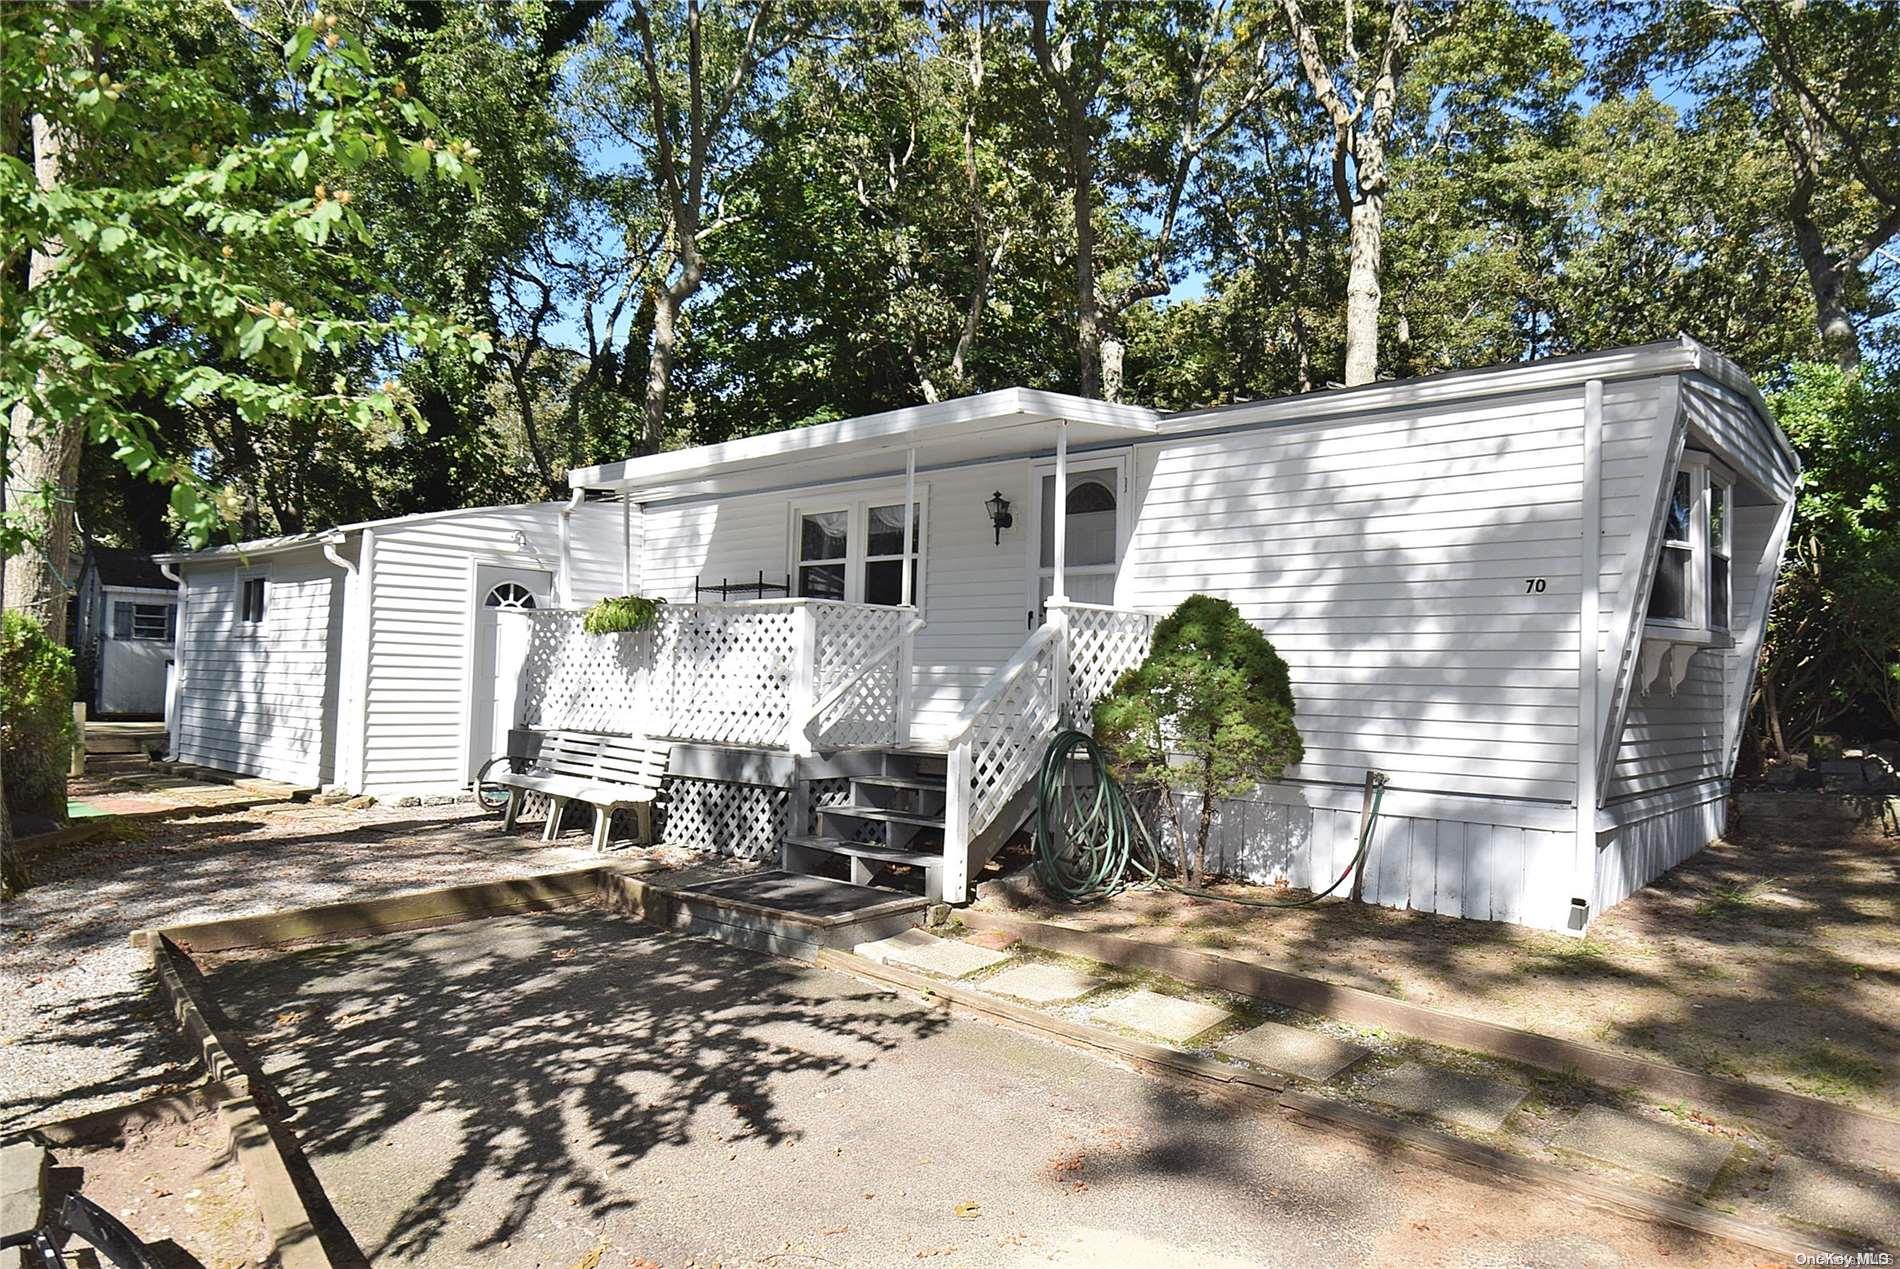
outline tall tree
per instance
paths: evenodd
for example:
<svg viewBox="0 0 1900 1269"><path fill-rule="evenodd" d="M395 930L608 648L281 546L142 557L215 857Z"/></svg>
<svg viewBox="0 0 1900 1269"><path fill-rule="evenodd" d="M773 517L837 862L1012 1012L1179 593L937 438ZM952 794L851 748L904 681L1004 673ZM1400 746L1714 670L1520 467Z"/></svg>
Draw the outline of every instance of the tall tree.
<svg viewBox="0 0 1900 1269"><path fill-rule="evenodd" d="M746 124L768 70L776 71L795 34L769 0L746 6L719 4L703 10L700 0L661 4L630 0L619 20L601 27L602 37L586 70L589 110L611 137L634 153L638 188L626 187L620 217L624 227L625 271L620 297L651 302L651 331L642 404L641 450L655 452L665 440L672 373L680 352L684 309L704 284L712 242L735 221L726 196L736 166L757 152Z"/></svg>
<svg viewBox="0 0 1900 1269"><path fill-rule="evenodd" d="M1321 31L1299 0L1281 0L1284 16L1308 84L1334 127L1332 167L1334 191L1349 227L1349 269L1346 297L1344 380L1348 386L1373 382L1378 376L1386 199L1389 193L1391 173L1387 151L1397 118L1398 97L1407 54L1419 38L1412 0L1393 0L1379 29L1376 53L1361 59L1354 6L1347 0L1337 63L1321 49Z"/></svg>
<svg viewBox="0 0 1900 1269"><path fill-rule="evenodd" d="M1071 202L1078 339L1078 378L1081 393L1119 401L1124 391L1125 315L1138 304L1169 295L1184 201L1202 158L1266 90L1269 41L1247 8L1224 0L1184 0L1154 7L1081 2L1064 6L1058 23L1051 0L1030 4L1030 45L1050 102L1049 117ZM1128 204L1106 219L1106 188L1123 190ZM1123 239L1105 259L1105 237Z"/></svg>
<svg viewBox="0 0 1900 1269"><path fill-rule="evenodd" d="M1684 79L1697 102L1692 119L1739 109L1752 115L1763 134L1778 141L1787 169L1779 184L1786 223L1813 302L1813 322L1831 360L1850 376L1860 368L1866 324L1893 311L1900 265L1885 249L1900 233L1900 48L1900 6L1829 1L1789 4L1750 0L1715 6L1691 0L1654 0L1609 11L1597 73L1604 84L1623 89L1661 71Z"/></svg>

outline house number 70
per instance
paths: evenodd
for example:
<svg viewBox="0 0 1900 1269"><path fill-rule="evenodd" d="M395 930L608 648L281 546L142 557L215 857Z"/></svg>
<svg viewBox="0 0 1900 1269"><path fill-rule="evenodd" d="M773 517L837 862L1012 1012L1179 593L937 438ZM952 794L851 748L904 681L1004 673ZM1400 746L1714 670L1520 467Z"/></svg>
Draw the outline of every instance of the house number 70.
<svg viewBox="0 0 1900 1269"><path fill-rule="evenodd" d="M1526 579L1526 593L1543 593L1546 589L1546 579L1541 577Z"/></svg>

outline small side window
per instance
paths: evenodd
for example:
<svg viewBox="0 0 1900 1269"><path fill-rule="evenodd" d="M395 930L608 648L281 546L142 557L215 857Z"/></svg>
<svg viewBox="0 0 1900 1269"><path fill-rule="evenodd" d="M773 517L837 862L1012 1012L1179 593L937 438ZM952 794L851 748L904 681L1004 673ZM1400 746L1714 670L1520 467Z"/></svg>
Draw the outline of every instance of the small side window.
<svg viewBox="0 0 1900 1269"><path fill-rule="evenodd" d="M1679 622L1690 620L1693 550L1692 527L1694 504L1693 480L1690 471L1677 471L1664 531L1664 541L1647 613L1648 619Z"/></svg>
<svg viewBox="0 0 1900 1269"><path fill-rule="evenodd" d="M241 588L240 619L242 624L249 627L261 627L265 617L267 600L267 579L260 577L251 577L243 580Z"/></svg>
<svg viewBox="0 0 1900 1269"><path fill-rule="evenodd" d="M1712 629L1727 631L1730 627L1730 487L1713 481L1710 488L1709 546L1710 552L1709 624Z"/></svg>

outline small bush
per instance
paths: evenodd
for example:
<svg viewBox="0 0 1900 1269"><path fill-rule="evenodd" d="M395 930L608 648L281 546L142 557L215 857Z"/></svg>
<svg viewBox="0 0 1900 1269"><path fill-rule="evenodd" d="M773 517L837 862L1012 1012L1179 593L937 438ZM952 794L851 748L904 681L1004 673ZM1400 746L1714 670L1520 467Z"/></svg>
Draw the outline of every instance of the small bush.
<svg viewBox="0 0 1900 1269"><path fill-rule="evenodd" d="M658 608L666 602L663 598L649 598L636 595L602 598L591 606L583 618L583 628L588 634L597 636L645 630L653 626L657 620Z"/></svg>
<svg viewBox="0 0 1900 1269"><path fill-rule="evenodd" d="M5 797L11 814L65 821L66 783L74 738L71 708L74 690L74 675L71 652L47 636L38 622L19 612L8 611L0 621L0 695L4 700L4 717L0 724L0 769L4 770Z"/></svg>
<svg viewBox="0 0 1900 1269"><path fill-rule="evenodd" d="M1125 782L1159 791L1165 812L1173 819L1184 875L1192 885L1205 871L1208 840L1217 800L1242 794L1259 782L1276 779L1303 756L1303 745L1294 721L1294 702L1287 669L1267 638L1228 601L1200 594L1189 597L1156 626L1150 653L1141 665L1123 675L1094 709L1095 732ZM1200 800L1194 854L1180 819L1180 791L1194 792Z"/></svg>

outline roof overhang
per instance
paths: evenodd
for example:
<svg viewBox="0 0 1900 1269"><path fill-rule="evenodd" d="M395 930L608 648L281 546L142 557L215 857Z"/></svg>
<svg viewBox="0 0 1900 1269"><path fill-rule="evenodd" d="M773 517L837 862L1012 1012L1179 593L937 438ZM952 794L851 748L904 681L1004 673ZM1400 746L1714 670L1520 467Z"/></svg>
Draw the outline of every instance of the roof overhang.
<svg viewBox="0 0 1900 1269"><path fill-rule="evenodd" d="M229 560L242 562L256 557L276 555L298 550L340 543L347 539L348 529L334 529L280 537L259 539L191 552L156 554L152 557L158 563L167 565L186 564L211 564Z"/></svg>
<svg viewBox="0 0 1900 1269"><path fill-rule="evenodd" d="M1159 430L1159 415L1151 409L1014 387L941 402L578 469L568 473L572 488L613 491L643 501L736 494L803 483L851 480L901 472L905 464L895 456L915 447L921 463L938 466L1049 452L1066 425L1072 446L1096 445L1151 436Z"/></svg>

